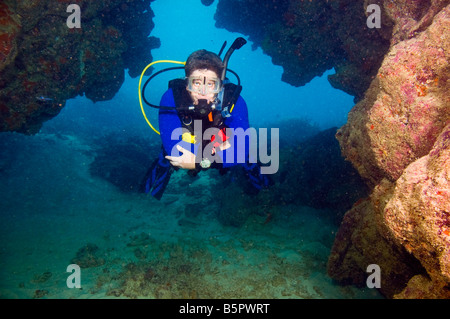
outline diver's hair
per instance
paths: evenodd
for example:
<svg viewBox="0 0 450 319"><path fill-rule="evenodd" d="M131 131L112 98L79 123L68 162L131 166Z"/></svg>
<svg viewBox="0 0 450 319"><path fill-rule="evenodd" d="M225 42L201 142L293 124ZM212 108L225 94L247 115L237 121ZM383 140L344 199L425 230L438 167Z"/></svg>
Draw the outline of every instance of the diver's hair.
<svg viewBox="0 0 450 319"><path fill-rule="evenodd" d="M198 70L207 69L213 71L220 77L224 68L224 65L220 57L216 54L212 52L202 49L203 50L198 50L192 53L188 58L185 65L185 73L187 77L191 75L193 71Z"/></svg>

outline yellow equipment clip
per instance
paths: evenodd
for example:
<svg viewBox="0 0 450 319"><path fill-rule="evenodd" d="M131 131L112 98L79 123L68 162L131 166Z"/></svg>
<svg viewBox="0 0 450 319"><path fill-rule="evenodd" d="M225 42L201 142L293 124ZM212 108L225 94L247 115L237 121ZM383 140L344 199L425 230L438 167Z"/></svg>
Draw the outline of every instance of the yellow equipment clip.
<svg viewBox="0 0 450 319"><path fill-rule="evenodd" d="M182 140L189 143L194 144L196 143L196 136L191 134L192 133L186 132L182 134Z"/></svg>

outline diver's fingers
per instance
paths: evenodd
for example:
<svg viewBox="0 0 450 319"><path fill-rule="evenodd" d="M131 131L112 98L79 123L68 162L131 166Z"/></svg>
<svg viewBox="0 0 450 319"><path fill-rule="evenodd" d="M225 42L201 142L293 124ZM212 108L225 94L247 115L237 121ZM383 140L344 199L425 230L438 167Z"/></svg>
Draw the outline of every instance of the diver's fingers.
<svg viewBox="0 0 450 319"><path fill-rule="evenodd" d="M181 164L179 160L170 160L170 164L173 166L179 167L180 165L181 167Z"/></svg>
<svg viewBox="0 0 450 319"><path fill-rule="evenodd" d="M178 166L176 164L178 163L177 158L179 157L165 156L166 159L169 160L170 164L174 166Z"/></svg>
<svg viewBox="0 0 450 319"><path fill-rule="evenodd" d="M170 162L172 166L179 167L181 166L181 163L177 161L172 161Z"/></svg>

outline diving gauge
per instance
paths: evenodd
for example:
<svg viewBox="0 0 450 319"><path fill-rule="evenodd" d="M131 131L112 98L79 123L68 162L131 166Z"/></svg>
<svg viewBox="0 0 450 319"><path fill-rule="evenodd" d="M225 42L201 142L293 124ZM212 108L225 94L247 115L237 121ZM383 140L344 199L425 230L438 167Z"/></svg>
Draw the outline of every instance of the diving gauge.
<svg viewBox="0 0 450 319"><path fill-rule="evenodd" d="M211 165L211 161L207 158L203 158L201 162L200 163L200 167L201 165L202 169L208 169Z"/></svg>

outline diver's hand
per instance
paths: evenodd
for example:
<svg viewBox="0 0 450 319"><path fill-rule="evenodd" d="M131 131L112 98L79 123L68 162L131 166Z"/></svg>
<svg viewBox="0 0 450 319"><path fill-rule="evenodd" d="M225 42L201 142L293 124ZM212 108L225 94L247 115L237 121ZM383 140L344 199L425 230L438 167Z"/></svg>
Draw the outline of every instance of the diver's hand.
<svg viewBox="0 0 450 319"><path fill-rule="evenodd" d="M179 167L185 169L195 169L195 154L189 151L178 145L176 145L178 152L179 150L182 154L182 155L178 157L172 156L165 156L166 159L169 160L171 165L175 167Z"/></svg>

